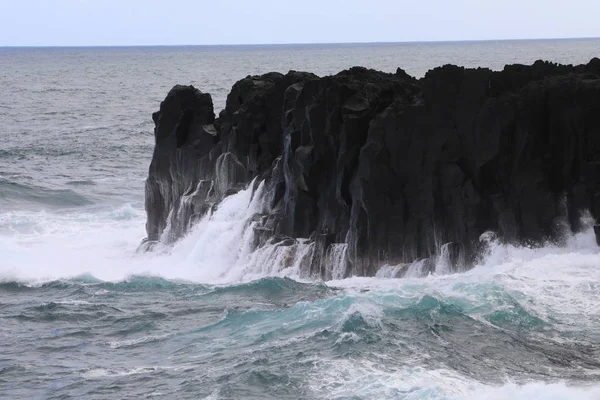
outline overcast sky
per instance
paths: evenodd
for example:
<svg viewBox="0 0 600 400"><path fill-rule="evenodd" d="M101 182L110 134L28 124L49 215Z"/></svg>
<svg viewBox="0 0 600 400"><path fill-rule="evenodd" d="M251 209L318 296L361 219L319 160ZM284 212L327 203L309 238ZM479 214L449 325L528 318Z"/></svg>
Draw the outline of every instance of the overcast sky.
<svg viewBox="0 0 600 400"><path fill-rule="evenodd" d="M0 0L0 46L105 45L231 44L425 41L576 37L600 37L600 0L306 0L23 0Z"/></svg>

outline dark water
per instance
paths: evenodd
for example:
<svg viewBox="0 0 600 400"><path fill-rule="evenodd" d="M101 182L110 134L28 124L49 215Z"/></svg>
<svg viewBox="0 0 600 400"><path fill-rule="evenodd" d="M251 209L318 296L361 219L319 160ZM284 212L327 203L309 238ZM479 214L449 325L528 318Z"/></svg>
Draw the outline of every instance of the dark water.
<svg viewBox="0 0 600 400"><path fill-rule="evenodd" d="M232 84L246 75L293 69L329 74L357 64L392 72L399 66L417 76L442 63L499 68L509 62L529 63L539 59L578 64L600 55L600 40L546 41L362 45L127 48L0 49L0 219L0 398L19 399L207 398L218 399L600 399L600 256L591 231L574 236L565 248L528 249L495 245L477 268L465 274L417 279L353 278L343 281L313 282L299 276L295 261L307 248L248 250L248 224L257 205L246 190L228 198L214 215L174 247L143 255L134 252L144 234L143 183L153 148L151 115L174 83L191 84L211 93L219 110Z"/></svg>

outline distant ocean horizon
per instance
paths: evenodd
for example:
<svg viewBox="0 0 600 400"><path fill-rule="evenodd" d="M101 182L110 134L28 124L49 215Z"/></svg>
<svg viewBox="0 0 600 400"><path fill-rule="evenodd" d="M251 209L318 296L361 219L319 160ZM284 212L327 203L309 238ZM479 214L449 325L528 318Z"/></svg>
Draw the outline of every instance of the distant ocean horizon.
<svg viewBox="0 0 600 400"><path fill-rule="evenodd" d="M588 37L522 38L479 39L445 40L427 40L405 41L376 41L354 42L301 42L279 43L234 43L196 44L111 44L85 45L0 45L0 48L14 48L18 49L37 48L43 49L62 48L140 48L183 47L205 47L209 48L230 47L275 47L298 46L345 46L378 45L395 45L428 44L455 44L507 42L524 42L547 41L567 41L590 40L599 40L600 36L595 37Z"/></svg>

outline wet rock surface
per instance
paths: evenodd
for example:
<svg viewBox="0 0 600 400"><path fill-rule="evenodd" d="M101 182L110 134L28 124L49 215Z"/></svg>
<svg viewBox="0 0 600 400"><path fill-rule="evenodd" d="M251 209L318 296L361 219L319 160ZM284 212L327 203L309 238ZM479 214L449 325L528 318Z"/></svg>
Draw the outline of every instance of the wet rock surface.
<svg viewBox="0 0 600 400"><path fill-rule="evenodd" d="M470 267L480 248L480 235L492 230L501 240L512 243L541 244L548 241L561 242L567 233L582 230L581 213L588 209L596 219L600 213L600 60L594 59L586 65L568 66L537 61L533 66L511 65L500 71L469 69L448 65L430 71L418 81L400 69L394 75L358 67L321 78L309 73L293 72L250 76L234 84L224 110L215 118L211 96L191 86L174 86L154 115L156 144L146 185L147 240L173 243L226 196L250 184L264 180L267 194L264 213L257 216L256 247L273 240L291 246L297 238L309 238L315 245L306 273L326 277L331 274L325 265L333 247L346 243L343 275L373 275L384 265L397 265L442 258L450 272ZM432 269L430 260L423 269Z"/></svg>

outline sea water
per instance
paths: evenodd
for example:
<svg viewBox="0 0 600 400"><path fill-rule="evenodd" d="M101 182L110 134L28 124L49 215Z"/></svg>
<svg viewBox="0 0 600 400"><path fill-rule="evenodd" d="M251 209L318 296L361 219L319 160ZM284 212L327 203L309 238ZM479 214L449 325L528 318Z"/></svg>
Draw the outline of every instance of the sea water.
<svg viewBox="0 0 600 400"><path fill-rule="evenodd" d="M600 399L600 254L591 228L570 237L568 246L534 248L500 245L491 238L489 249L472 271L448 276L442 267L420 279L416 263L406 279L389 279L395 266L388 266L375 277L317 281L303 275L298 260L309 251L309 243L251 251L252 215L263 206L262 187L233 194L175 245L144 254L135 253L144 233L143 186L153 147L151 114L174 84L192 84L212 94L217 111L223 107L231 85L243 76L271 71L306 70L325 76L356 64L391 72L400 67L419 78L430 68L447 63L500 69L504 64L542 59L565 63L581 63L600 55L600 40L579 40L347 45L129 48L0 48L0 393L0 399L112 399L117 398L242 399ZM345 252L342 246L328 257L334 273Z"/></svg>

